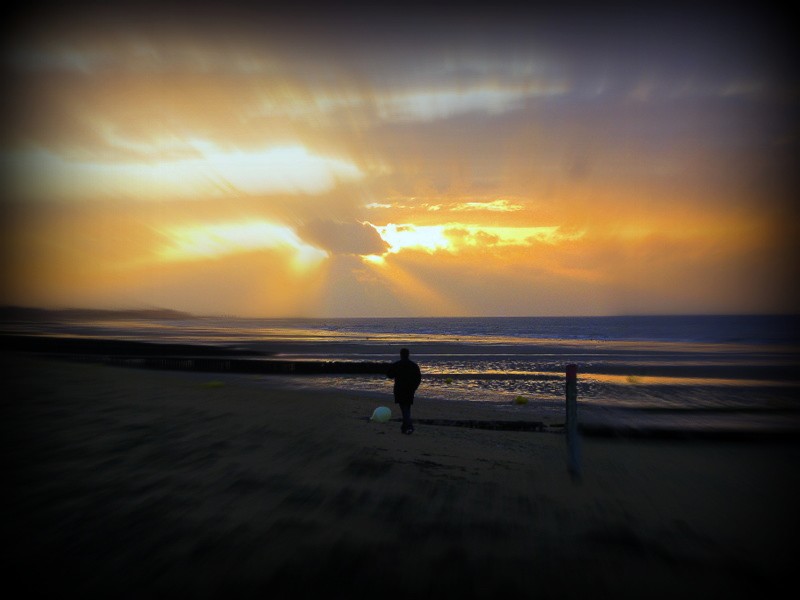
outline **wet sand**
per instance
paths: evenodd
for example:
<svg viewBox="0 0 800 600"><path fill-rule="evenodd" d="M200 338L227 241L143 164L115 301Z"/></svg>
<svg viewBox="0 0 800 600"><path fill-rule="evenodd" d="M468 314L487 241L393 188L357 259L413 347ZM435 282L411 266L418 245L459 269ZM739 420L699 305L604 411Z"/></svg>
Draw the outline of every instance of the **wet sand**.
<svg viewBox="0 0 800 600"><path fill-rule="evenodd" d="M785 440L748 442L583 438L581 481L570 479L564 435L550 432L493 430L419 424L413 436L400 435L398 421L380 424L367 420L378 403L374 396L271 388L260 376L143 370L67 362L11 354L4 356L3 451L9 485L4 494L4 563L11 575L7 587L20 583L27 592L130 597L174 596L189 597L376 597L411 593L416 597L653 597L742 598L770 596L792 581L798 525L794 494L800 487L800 444ZM497 419L496 411L485 405L419 400L413 412L418 419L460 421Z"/></svg>

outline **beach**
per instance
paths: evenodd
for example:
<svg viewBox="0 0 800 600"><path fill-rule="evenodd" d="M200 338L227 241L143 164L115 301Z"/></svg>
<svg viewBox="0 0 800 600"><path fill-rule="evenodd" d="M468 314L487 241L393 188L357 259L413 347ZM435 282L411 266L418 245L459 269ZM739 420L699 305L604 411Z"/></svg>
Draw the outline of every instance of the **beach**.
<svg viewBox="0 0 800 600"><path fill-rule="evenodd" d="M798 524L792 493L799 488L800 444L790 439L744 441L585 437L581 445L581 479L569 476L565 435L550 431L508 431L422 424L424 420L482 421L498 417L492 406L429 399L416 401L413 415L420 421L413 436L400 435L397 407L372 395L274 386L264 376L132 369L7 353L4 357L3 442L10 484L5 496L5 566L26 591L113 597L307 597L311 592L339 598L408 594L425 597L663 597L744 598L775 594L791 581ZM370 414L380 403L392 407L392 422L371 423Z"/></svg>

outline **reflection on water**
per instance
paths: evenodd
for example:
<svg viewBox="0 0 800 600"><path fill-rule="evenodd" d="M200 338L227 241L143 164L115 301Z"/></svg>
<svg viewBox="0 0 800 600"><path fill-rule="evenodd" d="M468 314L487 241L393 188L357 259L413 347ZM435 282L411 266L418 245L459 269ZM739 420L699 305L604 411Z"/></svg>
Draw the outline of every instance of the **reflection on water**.
<svg viewBox="0 0 800 600"><path fill-rule="evenodd" d="M800 428L800 411L798 407L796 382L659 377L635 379L614 375L580 374L578 382L578 396L581 422L623 424L631 426L702 427L768 427L777 428L790 425ZM500 412L520 418L529 417L542 418L551 423L563 422L565 406L565 382L561 375L539 372L502 376L472 372L448 373L438 368L435 373L424 372L423 384L418 393L422 402L427 398L459 402L463 401L490 403ZM288 385L294 387L335 389L373 396L380 402L391 402L391 382L378 376L314 376L301 378L269 377L270 385ZM528 401L521 406L514 401L520 395Z"/></svg>

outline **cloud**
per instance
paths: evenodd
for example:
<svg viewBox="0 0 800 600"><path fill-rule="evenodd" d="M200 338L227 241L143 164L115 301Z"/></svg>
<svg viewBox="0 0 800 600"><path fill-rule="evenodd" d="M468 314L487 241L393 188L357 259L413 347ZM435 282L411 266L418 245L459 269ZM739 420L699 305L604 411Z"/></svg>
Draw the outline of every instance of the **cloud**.
<svg viewBox="0 0 800 600"><path fill-rule="evenodd" d="M212 169L238 189L253 194L272 193L276 191L318 193L332 189L339 180L350 180L363 178L363 174L357 166L345 159L319 156L310 152L306 147L296 145L292 146L270 148L259 152L222 151L213 147L204 152L205 160Z"/></svg>
<svg viewBox="0 0 800 600"><path fill-rule="evenodd" d="M448 118L468 113L481 112L493 115L497 115L522 108L526 100L539 97L555 96L564 94L569 90L562 82L531 85L523 88L503 87L486 85L467 89L423 90L390 95L378 101L378 114L383 119L402 122L417 121L429 121Z"/></svg>
<svg viewBox="0 0 800 600"><path fill-rule="evenodd" d="M298 233L302 239L333 254L364 255L380 255L387 251L389 246L381 237L373 226L368 223L363 223L356 221L348 221L344 222L331 220L314 219L298 228Z"/></svg>
<svg viewBox="0 0 800 600"><path fill-rule="evenodd" d="M204 198L237 192L254 195L283 194L321 194L336 188L339 184L362 179L365 175L358 166L344 158L318 155L301 145L278 146L249 151L220 148L208 142L196 140L186 146L194 149L195 156L169 156L157 161L130 160L110 163L91 160L70 160L57 153L42 151L10 153L4 158L13 168L16 191L25 196L51 198L99 198L123 194L153 200L168 198ZM153 155L158 155L158 146L152 146Z"/></svg>
<svg viewBox="0 0 800 600"><path fill-rule="evenodd" d="M767 44L757 14L696 19L612 14L510 15L489 7L481 18L442 11L439 19L423 19L416 9L400 19L370 19L330 9L326 19L278 18L273 11L168 14L143 10L130 18L109 7L102 19L69 6L56 19L32 10L27 28L10 26L3 61L5 126L0 136L0 166L8 172L6 193L14 211L52 215L16 228L7 252L37 303L46 301L45 282L60 290L99 289L127 273L119 265L159 265L179 279L168 299L190 303L206 301L205 285L232 304L256 306L271 286L298 289L300 277L323 298L329 314L382 314L396 297L418 312L450 310L445 296L469 299L468 313L560 311L566 294L592 308L594 284L611 294L615 285L654 306L682 281L688 298L711 274L730 273L727 282L746 281L736 253L720 254L726 244L747 249L756 274L777 263L766 249L777 244L773 234L756 243L721 231L725 214L764 223L764 232L781 232L794 221L782 212L796 141L789 116L797 76L779 42ZM248 270L217 283L193 283L208 267L223 275L222 263ZM523 306L526 289L549 295L547 302ZM256 282L261 267L286 279ZM407 281L419 296L405 297L394 281ZM140 276L139 285L156 289L159 278ZM722 301L742 296L728 282ZM295 310L294 295L273 310ZM78 210L85 220L63 218L65 210ZM666 240L649 239L651 232L671 232ZM505 280L513 291L499 298ZM376 3L373 16L386 17Z"/></svg>
<svg viewBox="0 0 800 600"><path fill-rule="evenodd" d="M159 254L166 261L179 261L216 258L221 256L273 249L284 249L290 251L298 267L317 263L328 256L324 251L301 240L295 232L287 226L258 220L238 222L205 224L167 228L160 231L166 242Z"/></svg>
<svg viewBox="0 0 800 600"><path fill-rule="evenodd" d="M479 212L483 211L495 213L520 211L525 209L525 205L517 202L511 202L505 199L487 200L477 200L462 202L429 202L419 198L408 198L398 202L373 202L364 206L368 209L417 209L429 212Z"/></svg>
<svg viewBox="0 0 800 600"><path fill-rule="evenodd" d="M445 207L452 211L481 211L483 210L493 212L512 212L521 210L525 207L520 204L512 204L507 200L500 199L492 201L477 201L458 203Z"/></svg>

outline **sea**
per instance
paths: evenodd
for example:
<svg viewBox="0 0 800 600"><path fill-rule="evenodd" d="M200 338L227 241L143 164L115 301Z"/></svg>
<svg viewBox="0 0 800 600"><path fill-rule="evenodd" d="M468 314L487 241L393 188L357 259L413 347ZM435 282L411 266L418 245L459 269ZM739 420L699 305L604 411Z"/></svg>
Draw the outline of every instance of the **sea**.
<svg viewBox="0 0 800 600"><path fill-rule="evenodd" d="M272 359L394 362L404 346L421 368L424 380L417 394L418 413L424 413L424 399L433 398L453 402L454 415L460 402L490 403L501 418L527 419L542 418L548 423L563 422L565 407L565 373L567 365L577 365L579 421L588 424L645 429L800 432L800 315L678 315L667 316L414 318L316 318L260 319L229 317L128 318L99 317L49 320L5 325L6 329L63 335L177 343L216 344L261 351ZM376 375L257 375L264 385L361 394L391 407L391 381Z"/></svg>

